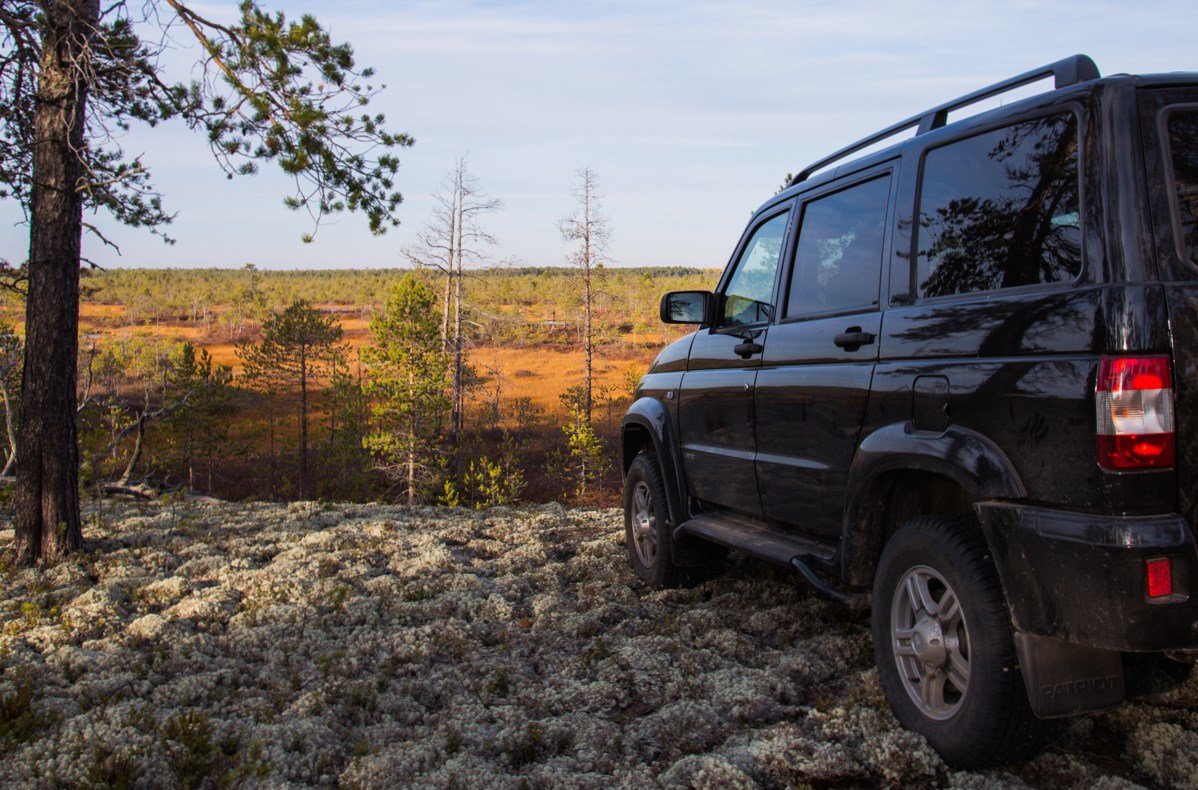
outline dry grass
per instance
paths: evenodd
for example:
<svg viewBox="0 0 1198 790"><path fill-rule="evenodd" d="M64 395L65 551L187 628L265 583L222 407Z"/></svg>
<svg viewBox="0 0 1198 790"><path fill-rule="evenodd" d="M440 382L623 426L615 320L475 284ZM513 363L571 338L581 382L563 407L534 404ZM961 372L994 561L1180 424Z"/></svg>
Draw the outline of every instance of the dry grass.
<svg viewBox="0 0 1198 790"><path fill-rule="evenodd" d="M525 397L548 414L563 414L560 395L582 381L585 361L581 349L548 346L528 348L516 348L484 345L469 350L468 361L475 369L488 398L493 398L497 387L504 402ZM126 335L168 339L175 338L187 340L209 352L215 363L230 366L237 376L243 367L236 353L236 342L214 320L207 335L201 326L175 322L128 326L124 306L86 303L80 307L81 335L97 335L101 340ZM611 393L627 394L626 372L631 366L644 371L656 353L655 343L664 344L671 337L664 333L659 335L628 337L630 350L615 352L605 348L598 350L595 366L595 387L609 387ZM350 350L351 360L370 341L369 320L358 311L334 305L317 305L336 316ZM246 322L252 338L253 322ZM563 336L564 343L573 336Z"/></svg>

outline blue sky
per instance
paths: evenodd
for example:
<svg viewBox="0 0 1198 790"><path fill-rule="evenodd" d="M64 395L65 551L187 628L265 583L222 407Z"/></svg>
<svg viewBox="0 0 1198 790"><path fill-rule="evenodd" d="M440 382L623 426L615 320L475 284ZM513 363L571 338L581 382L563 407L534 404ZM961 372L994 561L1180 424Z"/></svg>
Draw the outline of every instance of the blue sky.
<svg viewBox="0 0 1198 790"><path fill-rule="evenodd" d="M977 87L1079 51L1093 56L1103 73L1198 70L1192 42L1198 6L1191 2L839 2L515 2L456 0L411 3L374 0L266 2L293 15L312 11L339 39L353 42L360 63L374 66L389 89L374 103L394 129L412 133L418 143L401 153L402 227L372 238L362 217L347 214L321 229L312 245L301 244L308 218L282 207L288 180L272 171L228 182L212 162L204 141L180 126L133 130L121 141L129 152L143 152L176 219L170 231L179 243L169 248L148 234L100 223L122 248L120 256L88 239L84 253L107 266L241 266L320 268L404 265L400 249L422 225L430 207L429 194L457 155L466 153L484 189L506 205L486 223L500 241L492 257L533 265L560 265L567 252L556 225L572 208L569 196L576 169L588 164L599 173L613 230L611 256L617 264L722 266L752 209L773 192L785 174L869 132ZM28 236L12 203L0 202L0 258L24 259ZM231 17L236 3L210 1L193 5L213 17Z"/></svg>

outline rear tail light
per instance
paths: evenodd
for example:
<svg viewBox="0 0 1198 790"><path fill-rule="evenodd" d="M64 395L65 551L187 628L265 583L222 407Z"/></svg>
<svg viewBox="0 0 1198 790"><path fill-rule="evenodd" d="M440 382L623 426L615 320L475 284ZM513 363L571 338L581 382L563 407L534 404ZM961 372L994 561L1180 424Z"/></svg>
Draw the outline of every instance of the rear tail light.
<svg viewBox="0 0 1198 790"><path fill-rule="evenodd" d="M1169 558L1159 558L1145 561L1145 573L1147 594L1150 599L1167 597L1173 595L1173 585L1171 563Z"/></svg>
<svg viewBox="0 0 1198 790"><path fill-rule="evenodd" d="M1117 471L1172 468L1175 456L1173 392L1169 358L1162 356L1152 357L1119 357L1102 359L1098 372L1096 401L1099 465L1105 469Z"/></svg>

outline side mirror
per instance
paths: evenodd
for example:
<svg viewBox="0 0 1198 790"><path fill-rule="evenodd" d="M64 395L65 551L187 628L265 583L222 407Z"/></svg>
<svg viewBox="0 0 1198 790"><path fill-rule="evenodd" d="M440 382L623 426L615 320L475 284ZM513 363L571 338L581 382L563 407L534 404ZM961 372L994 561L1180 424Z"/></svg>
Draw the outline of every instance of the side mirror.
<svg viewBox="0 0 1198 790"><path fill-rule="evenodd" d="M713 293L706 291L676 291L666 293L662 299L660 309L660 318L664 323L681 324L702 324L709 323L714 302Z"/></svg>

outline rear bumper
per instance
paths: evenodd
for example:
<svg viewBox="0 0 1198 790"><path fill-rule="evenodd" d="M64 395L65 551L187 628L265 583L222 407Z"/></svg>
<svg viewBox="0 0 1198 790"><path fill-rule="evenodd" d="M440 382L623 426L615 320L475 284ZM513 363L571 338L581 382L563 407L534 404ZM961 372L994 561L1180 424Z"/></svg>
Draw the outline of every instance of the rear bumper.
<svg viewBox="0 0 1198 790"><path fill-rule="evenodd" d="M1083 514L1003 503L981 503L975 506L998 569L1016 631L1104 649L1130 652L1198 649L1198 556L1193 533L1183 517L1175 514L1145 517L1118 517ZM1144 561L1160 557L1171 558L1175 595L1161 602L1148 602L1144 574Z"/></svg>

